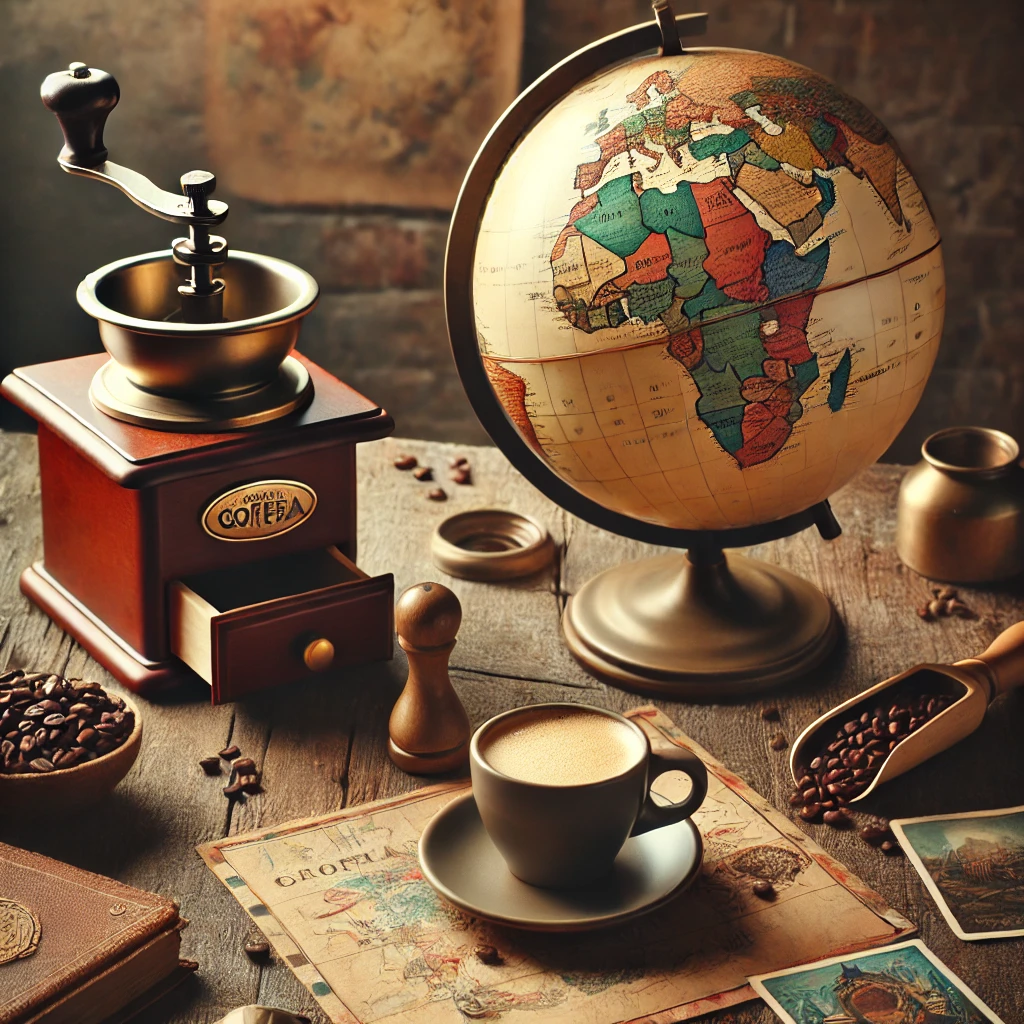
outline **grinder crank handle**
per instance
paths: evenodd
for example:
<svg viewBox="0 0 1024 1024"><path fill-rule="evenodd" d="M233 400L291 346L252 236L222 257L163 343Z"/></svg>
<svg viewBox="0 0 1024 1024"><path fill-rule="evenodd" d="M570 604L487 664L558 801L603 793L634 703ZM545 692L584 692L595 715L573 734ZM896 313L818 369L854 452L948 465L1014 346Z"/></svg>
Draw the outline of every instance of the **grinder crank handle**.
<svg viewBox="0 0 1024 1024"><path fill-rule="evenodd" d="M1024 621L1011 625L999 635L982 654L973 659L957 662L956 665L974 670L978 676L983 678L989 689L989 702L1012 689L1024 685Z"/></svg>
<svg viewBox="0 0 1024 1024"><path fill-rule="evenodd" d="M80 62L73 62L68 70L47 75L40 90L43 104L57 117L64 135L65 144L58 157L61 166L69 170L73 168L97 168L107 160L108 151L103 142L103 130L107 117L120 100L120 89L114 77L98 69L91 69Z"/></svg>
<svg viewBox="0 0 1024 1024"><path fill-rule="evenodd" d="M203 172L191 172L187 176L201 174L207 177L199 203L193 198L191 191L185 195L166 192L138 172L110 161L103 137L105 121L120 99L119 86L112 75L76 61L66 70L48 75L41 86L40 94L43 104L56 115L64 136L64 145L58 156L59 165L68 173L93 178L115 186L147 212L174 223L208 227L221 223L228 214L228 204L205 198L213 189L213 176Z"/></svg>

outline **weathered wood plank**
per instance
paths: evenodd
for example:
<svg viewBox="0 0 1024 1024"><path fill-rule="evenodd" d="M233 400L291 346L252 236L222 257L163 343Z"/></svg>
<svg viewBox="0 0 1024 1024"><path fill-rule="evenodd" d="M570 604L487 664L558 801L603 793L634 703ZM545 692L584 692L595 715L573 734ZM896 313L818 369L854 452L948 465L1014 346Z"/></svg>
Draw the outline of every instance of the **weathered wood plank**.
<svg viewBox="0 0 1024 1024"><path fill-rule="evenodd" d="M145 703L146 741L138 765L110 800L86 815L60 822L26 826L0 821L0 837L179 899L191 924L184 937L184 954L201 961L200 976L156 1007L148 1018L159 1024L214 1021L234 1005L255 1001L291 1007L324 1024L326 1020L283 963L255 967L241 951L252 926L192 851L197 842L402 792L426 782L403 774L386 757L387 717L406 676L406 659L398 649L393 661L258 695L235 705L211 710L200 690L163 703ZM584 700L623 710L648 700L593 681L570 657L560 639L559 618L565 597L602 568L658 551L605 533L566 516L516 474L496 450L390 440L362 446L359 461L361 522L359 563L368 573L395 572L397 590L427 578L449 585L462 599L465 619L453 657L453 679L474 724L508 707L546 700ZM953 660L980 652L998 630L1024 615L1022 587L961 592L981 618L923 624L913 610L927 595L927 583L900 567L893 550L894 512L900 469L876 466L838 494L833 504L846 533L828 545L811 532L757 548L754 555L781 563L816 583L833 599L846 625L844 647L813 677L751 704L691 705L658 701L685 730L781 808L789 793L785 753L772 752L767 740L779 728L792 738L810 718L846 696L919 660ZM35 439L0 434L0 665L22 662L89 676L111 685L109 676L17 592L17 575L40 551ZM1000 806L1024 801L1024 694L1008 695L973 737L877 793L869 810L892 816ZM966 945L952 936L906 860L885 858L849 834L808 826L820 843L920 925L925 941L1008 1020L1024 1019L1024 984L1018 969L1024 946L1020 940ZM562 551L558 564L533 579L499 586L450 579L430 563L429 536L436 523L457 510L495 505L533 515L547 525ZM232 741L264 768L264 793L231 806L219 791L226 781L203 777L196 761ZM398 451L408 451L436 469L437 483L419 483L390 464ZM774 1016L758 1003L710 1017L719 1024L767 1024ZM465 453L474 463L474 486L461 488L447 481L447 458ZM782 723L763 722L757 711L767 702L779 705ZM451 495L443 505L426 501L426 491L439 484Z"/></svg>

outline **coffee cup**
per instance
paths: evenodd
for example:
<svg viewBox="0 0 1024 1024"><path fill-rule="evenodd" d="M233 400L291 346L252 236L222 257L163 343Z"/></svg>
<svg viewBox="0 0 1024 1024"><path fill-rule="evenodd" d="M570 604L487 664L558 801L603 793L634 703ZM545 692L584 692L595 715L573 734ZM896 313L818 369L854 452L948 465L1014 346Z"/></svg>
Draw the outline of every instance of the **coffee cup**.
<svg viewBox="0 0 1024 1024"><path fill-rule="evenodd" d="M475 732L470 745L470 764L474 797L483 825L512 873L524 882L546 888L568 888L588 885L608 874L627 838L685 820L700 806L707 793L707 771L697 755L681 747L661 753L652 752L646 735L635 723L612 711L583 704L549 703L518 708L490 719ZM682 803L663 805L653 801L649 786L659 775L680 770L690 778L692 790Z"/></svg>

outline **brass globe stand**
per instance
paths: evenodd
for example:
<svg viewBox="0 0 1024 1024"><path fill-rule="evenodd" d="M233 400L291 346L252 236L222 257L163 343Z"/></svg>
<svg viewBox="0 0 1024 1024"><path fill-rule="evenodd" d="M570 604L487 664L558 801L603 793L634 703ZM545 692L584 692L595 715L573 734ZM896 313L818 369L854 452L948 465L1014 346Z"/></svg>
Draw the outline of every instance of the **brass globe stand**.
<svg viewBox="0 0 1024 1024"><path fill-rule="evenodd" d="M785 569L736 554L697 547L683 554L669 554L616 566L589 580L567 604L562 623L566 641L574 657L592 674L616 686L661 696L701 700L746 694L773 687L809 672L826 658L838 637L837 617L827 598L816 587Z"/></svg>

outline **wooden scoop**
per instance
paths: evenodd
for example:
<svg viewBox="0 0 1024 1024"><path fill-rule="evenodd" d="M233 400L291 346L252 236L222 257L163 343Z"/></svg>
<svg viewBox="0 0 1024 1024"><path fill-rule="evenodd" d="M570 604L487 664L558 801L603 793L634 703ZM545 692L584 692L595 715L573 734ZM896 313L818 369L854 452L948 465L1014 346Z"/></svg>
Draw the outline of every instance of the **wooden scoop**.
<svg viewBox="0 0 1024 1024"><path fill-rule="evenodd" d="M844 723L881 704L887 704L899 696L952 696L956 701L899 742L879 767L870 784L849 802L855 803L872 792L880 785L913 768L971 734L980 724L990 703L999 695L1024 684L1024 622L1018 622L1004 631L980 656L949 665L923 664L875 685L821 716L801 732L791 750L790 766L795 784L807 773L810 761L824 749Z"/></svg>

